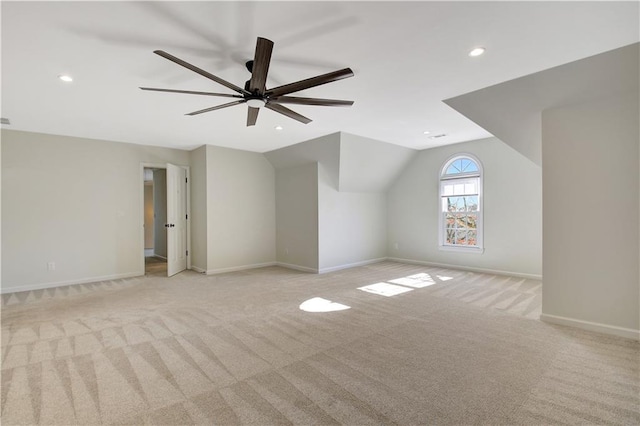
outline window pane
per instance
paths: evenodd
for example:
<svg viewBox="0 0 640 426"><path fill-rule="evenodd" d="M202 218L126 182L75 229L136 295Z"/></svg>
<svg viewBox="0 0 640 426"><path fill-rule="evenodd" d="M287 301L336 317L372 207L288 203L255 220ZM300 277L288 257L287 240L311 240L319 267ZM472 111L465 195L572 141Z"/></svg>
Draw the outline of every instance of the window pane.
<svg viewBox="0 0 640 426"><path fill-rule="evenodd" d="M458 245L467 245L467 231L462 230L458 230L457 232L456 230L456 242L454 242Z"/></svg>
<svg viewBox="0 0 640 426"><path fill-rule="evenodd" d="M465 218L465 226L468 228L473 229L477 229L477 214L471 213L473 214L468 214Z"/></svg>
<svg viewBox="0 0 640 426"><path fill-rule="evenodd" d="M477 240L477 231L473 230L469 230L467 234L467 241L469 245L473 245L476 246L478 245Z"/></svg>
<svg viewBox="0 0 640 426"><path fill-rule="evenodd" d="M470 178L462 178L446 180L441 183L441 195L445 196L456 195L478 195L479 189L479 178L474 177Z"/></svg>
<svg viewBox="0 0 640 426"><path fill-rule="evenodd" d="M446 203L446 211L456 211L457 209L457 197L447 197L446 199L445 197Z"/></svg>
<svg viewBox="0 0 640 426"><path fill-rule="evenodd" d="M465 183L464 188L464 193L467 194L476 194L478 193L477 186L477 182L473 181L475 182L471 182Z"/></svg>
<svg viewBox="0 0 640 426"><path fill-rule="evenodd" d="M476 163L470 160L468 160L469 162L464 171L467 172L475 172L479 171L478 167Z"/></svg>
<svg viewBox="0 0 640 426"><path fill-rule="evenodd" d="M442 197L442 205L441 207L443 212L449 211L450 212L478 212L478 196L466 196L464 197Z"/></svg>
<svg viewBox="0 0 640 426"><path fill-rule="evenodd" d="M453 214L449 213L445 213L445 224L446 228L455 228L455 218Z"/></svg>
<svg viewBox="0 0 640 426"><path fill-rule="evenodd" d="M459 173L459 170L453 164L449 166L446 171L445 174L455 174Z"/></svg>
<svg viewBox="0 0 640 426"><path fill-rule="evenodd" d="M446 244L455 244L455 236L454 221L452 217L448 217L446 222L445 235L445 240Z"/></svg>
<svg viewBox="0 0 640 426"><path fill-rule="evenodd" d="M476 196L467 196L466 198L465 196L466 207L466 211L473 212L477 212L478 210L478 197Z"/></svg>
<svg viewBox="0 0 640 426"><path fill-rule="evenodd" d="M444 173L446 175L454 175L464 173L470 173L479 172L478 165L472 160L468 158L461 158L454 161L448 166Z"/></svg>
<svg viewBox="0 0 640 426"><path fill-rule="evenodd" d="M454 216L455 227L458 229L465 228L466 228L466 214L456 213L452 216Z"/></svg>

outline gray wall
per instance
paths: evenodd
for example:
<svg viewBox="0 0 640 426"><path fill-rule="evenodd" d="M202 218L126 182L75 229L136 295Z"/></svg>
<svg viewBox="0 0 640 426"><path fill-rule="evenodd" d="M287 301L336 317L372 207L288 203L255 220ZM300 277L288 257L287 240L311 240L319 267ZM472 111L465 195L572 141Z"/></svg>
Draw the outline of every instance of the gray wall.
<svg viewBox="0 0 640 426"><path fill-rule="evenodd" d="M544 180L543 306L541 318L547 321L640 339L640 300L638 236L639 218L638 171L639 91L640 42L626 46L444 101L536 162L542 164Z"/></svg>
<svg viewBox="0 0 640 426"><path fill-rule="evenodd" d="M207 199L207 192L206 147L204 145L190 152L190 162L191 166L190 170L191 218L191 265L193 269L202 272L207 270Z"/></svg>
<svg viewBox="0 0 640 426"><path fill-rule="evenodd" d="M585 326L605 326L609 332L617 332L638 338L640 311L639 241L640 203L639 164L639 94L637 90L625 96L610 97L596 101L543 111L543 162L544 248L543 319L575 321Z"/></svg>
<svg viewBox="0 0 640 426"><path fill-rule="evenodd" d="M277 258L279 262L294 265L306 270L325 272L371 262L386 257L386 189L417 151L362 137L339 132L270 152L265 155L278 171L276 180L278 229L277 236ZM307 234L312 236L310 240L303 242L302 237Z"/></svg>
<svg viewBox="0 0 640 426"><path fill-rule="evenodd" d="M499 140L492 138L430 149L421 151L393 185L387 195L388 223L388 257L433 263L530 276L540 276L542 272L542 220L541 191L542 183L541 168ZM484 254L439 251L438 231L439 205L439 172L446 160L457 153L471 153L479 159L484 169Z"/></svg>
<svg viewBox="0 0 640 426"><path fill-rule="evenodd" d="M312 272L317 271L319 266L318 201L318 163L308 163L310 164L276 170L276 245L277 261L291 267Z"/></svg>
<svg viewBox="0 0 640 426"><path fill-rule="evenodd" d="M144 252L142 221L143 213L143 199L141 163L172 163L182 165L189 165L189 153L184 151L86 139L7 130L2 129L2 249L3 255L2 292L16 291L144 274L143 256ZM55 271L47 271L47 262L56 262Z"/></svg>
<svg viewBox="0 0 640 426"><path fill-rule="evenodd" d="M335 190L328 173L320 164L318 183L318 218L319 252L318 262L320 272L326 272L376 260L386 257L386 197L384 193L344 192Z"/></svg>
<svg viewBox="0 0 640 426"><path fill-rule="evenodd" d="M263 154L209 146L204 146L192 152L113 142L3 130L2 161L3 250L6 254L2 280L3 292L15 291L143 274L144 230L138 227L142 224L144 195L140 173L141 163L171 163L185 166L193 162L191 181L191 198L192 264L197 270L211 273L275 263L275 171ZM156 209L156 224L160 227L155 249L156 254L166 256L165 219L158 214L166 209L166 182L164 170L154 171L155 202L165 204L165 209ZM56 262L55 271L47 271L47 262Z"/></svg>
<svg viewBox="0 0 640 426"><path fill-rule="evenodd" d="M206 145L207 195L207 273L213 273L259 266L274 263L276 259L275 250L275 170L263 154Z"/></svg>

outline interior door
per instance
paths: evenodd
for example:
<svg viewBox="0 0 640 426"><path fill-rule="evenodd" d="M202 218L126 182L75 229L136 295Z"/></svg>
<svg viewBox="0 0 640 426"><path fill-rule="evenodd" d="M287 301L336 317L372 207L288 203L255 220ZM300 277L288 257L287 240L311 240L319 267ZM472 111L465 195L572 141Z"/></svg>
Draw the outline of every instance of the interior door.
<svg viewBox="0 0 640 426"><path fill-rule="evenodd" d="M186 170L176 165L167 164L167 256L167 275L172 276L186 269L187 262L186 247Z"/></svg>

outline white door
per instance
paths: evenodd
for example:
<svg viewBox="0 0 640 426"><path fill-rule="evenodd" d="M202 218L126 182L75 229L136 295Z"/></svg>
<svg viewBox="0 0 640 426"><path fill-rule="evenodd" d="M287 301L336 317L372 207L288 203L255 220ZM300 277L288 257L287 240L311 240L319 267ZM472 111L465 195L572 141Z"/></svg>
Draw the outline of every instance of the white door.
<svg viewBox="0 0 640 426"><path fill-rule="evenodd" d="M186 224L186 170L180 167L171 164L167 164L167 260L167 275L172 276L186 269L187 264L186 245L187 241L186 236L187 227Z"/></svg>

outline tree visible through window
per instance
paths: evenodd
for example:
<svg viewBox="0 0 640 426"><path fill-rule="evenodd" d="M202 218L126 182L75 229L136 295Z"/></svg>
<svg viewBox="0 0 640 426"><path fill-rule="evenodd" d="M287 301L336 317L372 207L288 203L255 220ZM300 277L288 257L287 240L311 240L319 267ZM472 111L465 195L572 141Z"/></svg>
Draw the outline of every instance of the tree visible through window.
<svg viewBox="0 0 640 426"><path fill-rule="evenodd" d="M440 199L441 207L440 230L440 245L444 247L465 249L474 248L482 248L481 194L482 180L480 163L473 157L465 154L456 156L445 163L440 176Z"/></svg>

